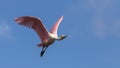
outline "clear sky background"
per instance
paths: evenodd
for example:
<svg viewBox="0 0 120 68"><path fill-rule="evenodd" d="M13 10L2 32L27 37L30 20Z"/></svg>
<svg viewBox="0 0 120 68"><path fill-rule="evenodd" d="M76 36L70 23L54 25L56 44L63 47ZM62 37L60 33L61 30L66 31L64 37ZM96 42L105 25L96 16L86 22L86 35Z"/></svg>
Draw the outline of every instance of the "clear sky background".
<svg viewBox="0 0 120 68"><path fill-rule="evenodd" d="M0 0L0 68L120 68L120 0ZM69 38L67 38L62 41L57 41L48 48L46 52L42 58L40 58L40 54L41 48L40 48L36 46L40 41L40 40L37 35L32 29L26 28L15 23L14 20L16 17L23 16L33 16L40 17L47 29L49 30L62 14L64 17L64 19L60 25L58 33L59 33L59 35L63 34L72 36Z"/></svg>

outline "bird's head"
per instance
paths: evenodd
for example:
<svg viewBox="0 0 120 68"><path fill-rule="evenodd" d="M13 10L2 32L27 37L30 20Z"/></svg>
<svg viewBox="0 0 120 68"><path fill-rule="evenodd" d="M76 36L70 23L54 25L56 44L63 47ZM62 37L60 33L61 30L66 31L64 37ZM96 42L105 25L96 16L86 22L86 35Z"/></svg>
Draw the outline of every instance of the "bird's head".
<svg viewBox="0 0 120 68"><path fill-rule="evenodd" d="M61 38L58 40L62 40L67 37L71 37L66 35L62 35L58 37Z"/></svg>

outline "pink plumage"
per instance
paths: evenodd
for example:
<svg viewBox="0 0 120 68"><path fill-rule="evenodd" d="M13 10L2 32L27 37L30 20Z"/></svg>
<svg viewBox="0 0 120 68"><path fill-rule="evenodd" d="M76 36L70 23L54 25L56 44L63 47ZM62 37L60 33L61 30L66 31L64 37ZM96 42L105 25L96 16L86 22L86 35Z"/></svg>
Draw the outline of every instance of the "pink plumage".
<svg viewBox="0 0 120 68"><path fill-rule="evenodd" d="M57 35L57 31L60 24L63 19L63 17L62 15L59 19L54 25L51 29L50 32L48 32L44 25L40 19L40 18L29 16L21 16L23 17L19 17L14 20L19 24L33 29L37 34L41 40L41 43L37 45L39 46L42 46L41 57L42 57L48 46L52 44L52 42L53 44L55 40L62 40L68 36L63 35L59 36Z"/></svg>
<svg viewBox="0 0 120 68"><path fill-rule="evenodd" d="M36 33L37 33L40 38L43 43L44 41L48 36L48 32L45 27L42 23L42 21L38 18L30 16L21 16L23 17L19 17L15 19L16 22L21 25L34 29Z"/></svg>
<svg viewBox="0 0 120 68"><path fill-rule="evenodd" d="M63 16L60 17L60 18L54 25L50 31L51 33L56 34L57 34L57 32L59 25L63 19Z"/></svg>

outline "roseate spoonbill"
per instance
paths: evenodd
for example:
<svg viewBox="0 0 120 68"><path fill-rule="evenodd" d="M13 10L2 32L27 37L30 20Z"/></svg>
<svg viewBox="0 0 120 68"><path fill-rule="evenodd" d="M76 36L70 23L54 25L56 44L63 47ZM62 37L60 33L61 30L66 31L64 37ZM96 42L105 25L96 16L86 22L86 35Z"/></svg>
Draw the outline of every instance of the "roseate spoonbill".
<svg viewBox="0 0 120 68"><path fill-rule="evenodd" d="M44 53L48 47L50 45L56 41L54 40L62 40L67 37L69 36L64 35L58 36L57 32L59 25L63 19L63 17L62 15L59 19L54 25L51 29L50 32L48 32L41 20L39 18L30 16L21 16L23 17L19 17L14 20L19 24L33 29L37 34L41 40L41 43L37 45L39 46L37 47L42 47L41 53L40 56L42 57Z"/></svg>

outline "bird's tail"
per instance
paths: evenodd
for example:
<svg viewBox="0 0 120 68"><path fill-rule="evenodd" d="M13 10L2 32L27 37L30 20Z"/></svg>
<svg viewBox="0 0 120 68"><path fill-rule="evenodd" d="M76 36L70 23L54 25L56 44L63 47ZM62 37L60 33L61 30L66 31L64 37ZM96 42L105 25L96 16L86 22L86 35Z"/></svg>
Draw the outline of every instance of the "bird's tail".
<svg viewBox="0 0 120 68"><path fill-rule="evenodd" d="M37 44L38 47L42 47L44 45L40 43L41 44Z"/></svg>

